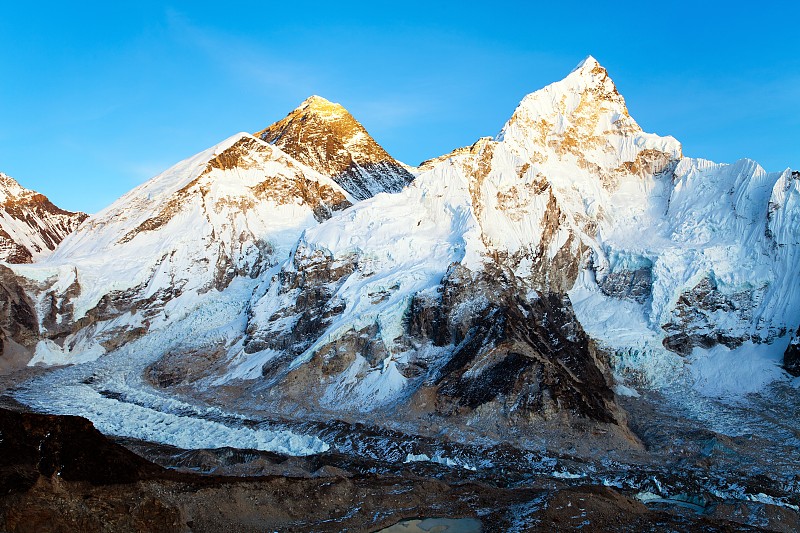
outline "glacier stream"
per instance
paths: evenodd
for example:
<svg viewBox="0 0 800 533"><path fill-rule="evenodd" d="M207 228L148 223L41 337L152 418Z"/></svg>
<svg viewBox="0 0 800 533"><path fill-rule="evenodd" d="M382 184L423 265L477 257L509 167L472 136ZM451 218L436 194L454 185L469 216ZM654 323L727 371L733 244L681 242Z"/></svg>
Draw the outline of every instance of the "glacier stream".
<svg viewBox="0 0 800 533"><path fill-rule="evenodd" d="M82 416L92 421L99 431L109 435L134 438L189 449L229 447L272 451L288 455L309 455L329 450L329 445L316 437L298 434L284 429L248 428L242 416L214 407L184 402L157 390L143 379L143 370L171 349L201 337L223 336L242 330L247 299L255 282L238 278L227 291L206 293L184 317L169 324L158 337L146 336L124 345L119 349L94 361L59 368L27 383L15 392L14 398L36 410L44 413Z"/></svg>

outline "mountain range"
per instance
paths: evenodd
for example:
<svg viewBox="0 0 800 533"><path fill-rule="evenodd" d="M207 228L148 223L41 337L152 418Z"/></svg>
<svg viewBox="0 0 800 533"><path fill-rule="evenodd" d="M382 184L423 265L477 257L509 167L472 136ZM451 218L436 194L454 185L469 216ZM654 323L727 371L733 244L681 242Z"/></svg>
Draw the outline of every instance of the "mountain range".
<svg viewBox="0 0 800 533"><path fill-rule="evenodd" d="M45 411L87 415L104 432L158 441L159 434L110 422L116 414L86 405L113 397L117 403L144 389L150 395L307 423L335 420L427 437L445 434L458 441L504 442L525 449L543 432L569 428L620 448L643 450L647 444L626 402L646 391L681 390L695 398L741 400L781 382L791 390L800 369L800 232L800 171L768 172L749 159L726 165L684 156L679 141L642 131L605 68L589 56L565 78L525 97L498 133L411 168L390 156L343 107L314 95L281 120L256 133L239 133L165 171L92 216L66 212L2 174L4 205L0 214L5 264L0 265L2 368L86 364L92 375L69 369L56 398L40 399L31 385L19 399ZM320 445L302 441L311 454Z"/></svg>

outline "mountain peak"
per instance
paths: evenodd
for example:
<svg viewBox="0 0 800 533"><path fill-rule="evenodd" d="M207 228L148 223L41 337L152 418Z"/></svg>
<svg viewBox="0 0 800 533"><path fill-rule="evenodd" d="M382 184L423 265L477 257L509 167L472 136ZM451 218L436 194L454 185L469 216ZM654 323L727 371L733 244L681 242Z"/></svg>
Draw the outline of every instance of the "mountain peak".
<svg viewBox="0 0 800 533"><path fill-rule="evenodd" d="M311 113L322 116L327 116L330 118L338 118L355 120L345 108L338 103L331 102L323 97L316 95L312 95L302 102L292 113Z"/></svg>
<svg viewBox="0 0 800 533"><path fill-rule="evenodd" d="M591 55L582 61L563 79L525 96L496 139L509 143L519 155L540 162L561 160L567 158L577 160L582 168L593 168L595 174L606 173L609 183L614 181L612 173L622 165L633 163L643 149L664 154L663 158L669 160L680 157L680 145L673 139L646 134L629 114L625 101L605 68Z"/></svg>
<svg viewBox="0 0 800 533"><path fill-rule="evenodd" d="M87 216L85 213L64 211L53 204L45 196L35 191L27 189L10 176L0 172L0 260L12 263L29 263L43 258L56 248L66 235L74 231Z"/></svg>
<svg viewBox="0 0 800 533"><path fill-rule="evenodd" d="M314 104L329 105L334 104L322 96L316 95L311 95L305 100L302 105L310 105Z"/></svg>
<svg viewBox="0 0 800 533"><path fill-rule="evenodd" d="M361 200L382 192L397 192L413 179L412 175L374 140L365 129L343 106L313 94L284 118L254 135L260 139L276 146L294 158L333 179L355 198Z"/></svg>
<svg viewBox="0 0 800 533"><path fill-rule="evenodd" d="M562 85L564 89L568 88L574 91L584 92L588 90L602 90L607 98L621 99L614 83L611 79L607 71L593 56L589 55L574 68L567 77L552 85Z"/></svg>
<svg viewBox="0 0 800 533"><path fill-rule="evenodd" d="M640 131L638 126L629 115L625 102L607 72L593 56L589 55L582 61L563 79L525 96L500 135L500 139L507 138L512 131L517 135L526 135L526 131L533 128L540 134L561 136L564 132L574 127L580 128L588 134L597 131L599 127L608 132L616 130L625 131L629 133ZM521 131L513 125L528 124ZM537 131L544 127L546 131Z"/></svg>
<svg viewBox="0 0 800 533"><path fill-rule="evenodd" d="M16 180L4 173L0 172L0 202L6 202L14 199L31 192L20 185Z"/></svg>
<svg viewBox="0 0 800 533"><path fill-rule="evenodd" d="M571 72L590 72L596 69L601 69L605 70L596 59L591 55L589 55L581 61Z"/></svg>

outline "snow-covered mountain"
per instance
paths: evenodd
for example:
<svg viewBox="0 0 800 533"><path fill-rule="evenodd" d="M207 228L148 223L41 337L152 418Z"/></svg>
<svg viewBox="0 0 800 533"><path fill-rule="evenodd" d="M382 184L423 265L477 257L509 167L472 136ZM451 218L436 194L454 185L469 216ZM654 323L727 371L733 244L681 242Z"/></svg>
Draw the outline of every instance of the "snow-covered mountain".
<svg viewBox="0 0 800 533"><path fill-rule="evenodd" d="M371 411L410 398L405 404L417 409L425 396L439 397L438 404L427 407L440 413L466 408L490 423L498 416L529 417L552 416L565 411L609 422L620 418L614 407L608 365L591 349L566 295L591 256L602 253L600 232L646 215L651 207L643 200L676 165L681 156L677 141L641 132L604 69L590 58L564 80L526 97L496 140L486 139L422 166L425 171L400 194L366 200L314 229L306 231L292 259L253 306L243 354L234 360L234 377L271 377L282 398L292 396L280 383L294 383L303 376L305 400L314 388L322 406ZM256 360L262 368L246 363Z"/></svg>
<svg viewBox="0 0 800 533"><path fill-rule="evenodd" d="M393 158L375 141L358 121L343 107L318 96L311 96L286 117L255 134L259 138L278 147L288 154L337 182L357 200L363 200L381 192L396 193L413 180L413 175L400 163Z"/></svg>
<svg viewBox="0 0 800 533"><path fill-rule="evenodd" d="M28 263L40 260L52 252L65 236L74 231L88 215L66 211L55 206L42 194L26 189L6 174L0 173L0 261L12 263Z"/></svg>
<svg viewBox="0 0 800 533"><path fill-rule="evenodd" d="M333 181L291 158L279 149L242 132L205 151L178 164L135 189L89 219L60 245L56 253L37 264L15 270L34 288L35 312L43 339L35 345L33 362L67 362L91 359L191 311L208 291L222 291L236 278L254 279L287 256L303 230L329 217L335 211L350 206L353 198Z"/></svg>
<svg viewBox="0 0 800 533"><path fill-rule="evenodd" d="M252 306L243 351L235 356L225 379L263 379L275 398L305 408L366 411L403 406L403 416L418 416L420 412L471 412L470 425L495 424L497 418L546 417L565 411L605 421L620 420L613 403L607 360L586 347L588 337L615 357L616 372L651 384L686 375L705 394L750 392L781 376L780 359L800 319L796 274L798 173L767 173L751 160L725 166L683 157L676 139L644 133L628 112L624 101L604 68L590 57L563 80L525 97L496 139L486 139L422 165L423 173L400 194L369 199L305 232L292 257Z"/></svg>
<svg viewBox="0 0 800 533"><path fill-rule="evenodd" d="M525 97L498 135L421 164L415 179L382 149L342 107L313 96L287 117L254 136L241 133L154 178L88 220L40 265L16 266L3 278L7 293L18 295L29 327L21 332L5 327L6 337L34 353L32 363L81 362L115 351L134 338L148 338L161 359L147 369L148 379L167 388L180 383L210 396L277 413L376 419L432 428L438 424L497 437L546 421L592 420L625 439L630 436L613 390L631 392L627 386L659 386L680 378L706 395L729 395L756 390L785 375L781 365L785 350L790 370L798 341L790 342L800 323L798 232L800 173L768 173L749 159L727 165L683 157L678 141L641 131L605 69L590 56L564 79ZM214 293L244 298L240 312L222 328L190 338L178 350L166 325L208 319Z"/></svg>

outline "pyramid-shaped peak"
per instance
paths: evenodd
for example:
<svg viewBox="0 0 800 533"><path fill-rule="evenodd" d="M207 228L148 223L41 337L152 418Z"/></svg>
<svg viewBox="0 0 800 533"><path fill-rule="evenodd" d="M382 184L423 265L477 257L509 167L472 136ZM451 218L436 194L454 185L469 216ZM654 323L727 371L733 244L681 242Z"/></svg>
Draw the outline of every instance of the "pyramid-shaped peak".
<svg viewBox="0 0 800 533"><path fill-rule="evenodd" d="M290 144L305 145L306 148L325 149L331 142L348 144L354 142L371 144L375 142L367 133L363 127L342 105L330 101L318 95L312 95L306 99L283 119L254 134L258 138L268 143L277 145L294 157L306 162L289 148Z"/></svg>
<svg viewBox="0 0 800 533"><path fill-rule="evenodd" d="M332 102L321 96L316 94L308 97L303 103L308 105L315 104L331 104Z"/></svg>
<svg viewBox="0 0 800 533"><path fill-rule="evenodd" d="M536 117L555 123L563 124L563 120L569 120L576 112L585 114L588 108L593 108L589 115L602 111L627 117L628 114L624 99L619 93L613 81L606 70L593 56L589 55L582 61L563 79L525 96L514 115L527 115L531 121Z"/></svg>
<svg viewBox="0 0 800 533"><path fill-rule="evenodd" d="M256 137L279 148L294 158L333 179L355 198L361 200L382 192L397 192L414 179L412 175L374 140L360 123L342 106L314 94L305 100L283 119L256 133Z"/></svg>
<svg viewBox="0 0 800 533"><path fill-rule="evenodd" d="M564 90L569 90L582 92L588 90L600 87L605 87L609 96L617 93L616 88L607 71L593 56L589 55L583 60L562 80L552 85L559 86Z"/></svg>
<svg viewBox="0 0 800 533"><path fill-rule="evenodd" d="M589 55L581 61L571 72L591 72L597 70L601 70L605 71L605 68L591 55Z"/></svg>
<svg viewBox="0 0 800 533"><path fill-rule="evenodd" d="M319 107L332 106L340 106L340 104L332 102L321 96L317 95L312 95L302 102L301 106L315 106Z"/></svg>
<svg viewBox="0 0 800 533"><path fill-rule="evenodd" d="M302 102L290 115L305 114L312 114L323 117L328 116L332 118L345 118L343 117L353 118L341 104L329 101L323 97L316 95L312 95Z"/></svg>
<svg viewBox="0 0 800 533"><path fill-rule="evenodd" d="M562 157L566 154L585 159L589 153L599 154L591 163L602 166L605 151L614 151L621 140L644 135L640 127L630 115L624 99L606 70L594 57L588 56L563 79L525 96L498 136L498 141L506 141L521 153L552 152L555 157ZM673 140L662 142L658 140L659 151L677 155L680 151L678 143ZM614 159L613 164L622 163Z"/></svg>

